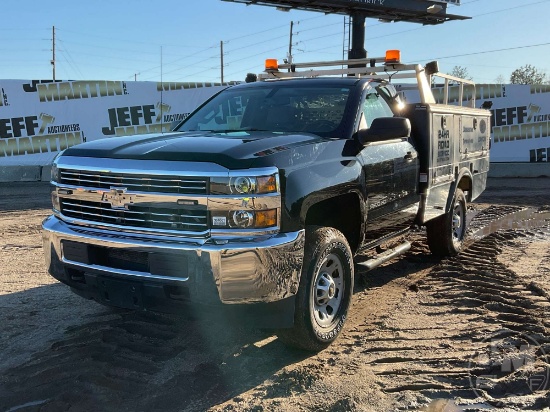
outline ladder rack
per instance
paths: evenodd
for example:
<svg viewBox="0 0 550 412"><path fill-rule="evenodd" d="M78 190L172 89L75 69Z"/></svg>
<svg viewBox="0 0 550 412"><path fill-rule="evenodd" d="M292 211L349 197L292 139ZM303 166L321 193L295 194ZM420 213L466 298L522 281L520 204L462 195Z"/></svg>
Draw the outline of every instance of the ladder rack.
<svg viewBox="0 0 550 412"><path fill-rule="evenodd" d="M386 80L390 82L396 79L416 79L421 102L428 104L436 104L435 99L431 90L432 76L444 78L444 98L443 104L448 104L450 86L459 85L459 105L462 105L464 93L464 85L472 86L473 91L470 101L471 107L475 107L475 100L476 94L474 82L438 72L437 62L430 63L425 67L419 64L403 64L396 60L390 60L386 57L311 62L278 64L274 59L267 59L265 72L259 75L257 80L266 81L280 79L307 78L314 78L324 76L351 76L355 77ZM334 66L342 66L337 68Z"/></svg>

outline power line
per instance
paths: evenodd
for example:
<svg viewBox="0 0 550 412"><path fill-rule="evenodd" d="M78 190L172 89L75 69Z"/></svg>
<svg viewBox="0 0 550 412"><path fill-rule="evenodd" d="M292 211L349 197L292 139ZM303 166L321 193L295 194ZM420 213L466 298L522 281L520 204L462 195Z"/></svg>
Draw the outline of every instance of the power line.
<svg viewBox="0 0 550 412"><path fill-rule="evenodd" d="M284 24L286 25L279 25L275 27L256 32L226 40L224 41L228 43L232 41L259 35L260 34L267 32L271 32L273 30L283 28L287 28L289 24ZM299 24L301 22L322 18L324 16L317 16L315 17L314 17L303 19L296 21L296 24Z"/></svg>
<svg viewBox="0 0 550 412"><path fill-rule="evenodd" d="M151 54L158 55L158 51L149 51L141 49L139 50L133 50L125 48L121 48L104 46L92 44L83 43L71 41L67 41L64 43L82 46L89 48L105 49L110 50L121 51L126 53L147 54ZM173 53L174 54L168 54L174 56L178 55L179 56L181 54L177 54Z"/></svg>
<svg viewBox="0 0 550 412"><path fill-rule="evenodd" d="M441 60L449 58L462 57L490 53L506 51L522 49L535 47L546 46L550 45L550 41L546 43L544 43L529 45L521 46L490 50L475 52L457 55L437 57L428 59L426 60Z"/></svg>
<svg viewBox="0 0 550 412"><path fill-rule="evenodd" d="M61 28L60 30L64 32L70 33L77 34L90 37L99 38L111 41L113 40L112 37L96 35L97 34L92 34L70 30L65 29ZM153 43L130 40L117 38L118 42L126 43L139 44L149 45L151 46L158 47L158 43ZM178 44L167 44L163 46L178 48L204 48L204 46L193 46ZM57 26L56 29L57 31Z"/></svg>
<svg viewBox="0 0 550 412"><path fill-rule="evenodd" d="M478 17L495 14L500 12L507 11L534 5L548 2L549 0L544 0L533 3L525 4L518 6L516 6L507 8L486 13L476 15L473 17Z"/></svg>
<svg viewBox="0 0 550 412"><path fill-rule="evenodd" d="M82 73L78 67L78 66L70 54L64 42L58 37L57 40L63 47L63 49L58 49L58 50L63 56L68 65L83 78L85 77Z"/></svg>

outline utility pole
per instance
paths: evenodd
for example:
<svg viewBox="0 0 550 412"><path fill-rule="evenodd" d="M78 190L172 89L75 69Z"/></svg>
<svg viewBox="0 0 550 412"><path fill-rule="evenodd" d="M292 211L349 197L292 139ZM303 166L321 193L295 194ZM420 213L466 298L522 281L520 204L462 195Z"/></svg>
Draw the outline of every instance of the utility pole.
<svg viewBox="0 0 550 412"><path fill-rule="evenodd" d="M223 45L223 41L220 41L220 48L221 66L221 82L223 85L224 81L224 58Z"/></svg>
<svg viewBox="0 0 550 412"><path fill-rule="evenodd" d="M293 31L293 27L294 23L292 20L290 23L289 48L288 53L288 64L292 64L293 63L292 54L292 49Z"/></svg>
<svg viewBox="0 0 550 412"><path fill-rule="evenodd" d="M52 26L52 58L51 62L53 73L52 78L53 76L53 80L55 83L56 77L56 72L55 74L56 68L55 49L55 26Z"/></svg>

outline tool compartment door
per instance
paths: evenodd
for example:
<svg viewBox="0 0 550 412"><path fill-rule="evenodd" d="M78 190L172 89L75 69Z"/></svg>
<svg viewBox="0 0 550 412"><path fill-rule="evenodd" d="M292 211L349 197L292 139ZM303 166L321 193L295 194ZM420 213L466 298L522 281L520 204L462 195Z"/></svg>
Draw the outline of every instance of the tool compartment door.
<svg viewBox="0 0 550 412"><path fill-rule="evenodd" d="M458 127L455 116L451 114L441 113L432 113L431 130L432 141L431 164L431 181L432 185L437 185L448 182L453 181L454 175L453 164L455 163L458 146L460 140Z"/></svg>

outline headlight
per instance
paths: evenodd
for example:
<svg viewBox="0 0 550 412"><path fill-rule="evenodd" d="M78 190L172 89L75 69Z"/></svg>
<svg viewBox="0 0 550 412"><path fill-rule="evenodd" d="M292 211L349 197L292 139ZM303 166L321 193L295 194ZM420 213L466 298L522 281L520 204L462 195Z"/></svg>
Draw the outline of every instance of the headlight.
<svg viewBox="0 0 550 412"><path fill-rule="evenodd" d="M217 195L245 195L264 194L275 193L278 191L277 174L271 174L273 175L261 176L246 176L222 177L212 178L210 182L210 194Z"/></svg>
<svg viewBox="0 0 550 412"><path fill-rule="evenodd" d="M266 210L260 210L256 211L252 210L242 210L212 213L212 229L225 229L229 228L238 229L259 229L271 227L275 227L277 224L277 209L270 209Z"/></svg>
<svg viewBox="0 0 550 412"><path fill-rule="evenodd" d="M251 228L254 224L254 216L253 212L241 210L237 211L230 212L230 220L229 224L234 227L241 228Z"/></svg>
<svg viewBox="0 0 550 412"><path fill-rule="evenodd" d="M51 173L51 179L49 179L53 182L59 182L59 177L60 179L59 173L59 169L57 165L57 159L62 155L65 150L62 150L55 156L52 162Z"/></svg>
<svg viewBox="0 0 550 412"><path fill-rule="evenodd" d="M59 169L56 163L53 163L51 169L51 181L54 182L59 182Z"/></svg>
<svg viewBox="0 0 550 412"><path fill-rule="evenodd" d="M237 193L242 194L248 194L255 193L256 188L255 179L248 177L238 177L230 180L230 188L234 188Z"/></svg>
<svg viewBox="0 0 550 412"><path fill-rule="evenodd" d="M279 223L280 197L279 176L277 172L271 173L265 169L255 169L256 175L254 175L254 168L249 171L231 171L227 177L211 177L209 191L210 197L208 202L212 202L211 215L211 226L212 230L221 229L243 230L270 229L278 228Z"/></svg>

